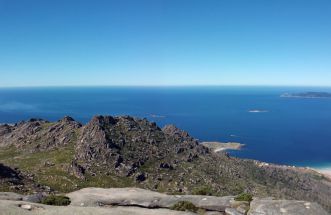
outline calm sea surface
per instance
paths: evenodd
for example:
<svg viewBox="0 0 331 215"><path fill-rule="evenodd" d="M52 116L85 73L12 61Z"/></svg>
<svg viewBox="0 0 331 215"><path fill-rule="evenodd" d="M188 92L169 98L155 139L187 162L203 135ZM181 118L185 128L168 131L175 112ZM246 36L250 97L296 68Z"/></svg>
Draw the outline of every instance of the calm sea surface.
<svg viewBox="0 0 331 215"><path fill-rule="evenodd" d="M121 87L91 87L80 88L0 88L0 123L11 123L32 118L43 118L49 120L57 120L65 115L69 115L85 124L95 114L122 115L133 115L139 117L144 117L156 122L161 126L171 123L189 132L192 136L205 141L237 141L247 145L242 151L234 151L230 153L239 157L256 159L264 161L290 165L315 166L331 165L331 99L326 98L316 99L290 98L283 98L279 95L286 92L324 91L331 92L331 89L251 87L185 87L153 88L133 87L129 88ZM255 109L264 111L257 113L248 112Z"/></svg>

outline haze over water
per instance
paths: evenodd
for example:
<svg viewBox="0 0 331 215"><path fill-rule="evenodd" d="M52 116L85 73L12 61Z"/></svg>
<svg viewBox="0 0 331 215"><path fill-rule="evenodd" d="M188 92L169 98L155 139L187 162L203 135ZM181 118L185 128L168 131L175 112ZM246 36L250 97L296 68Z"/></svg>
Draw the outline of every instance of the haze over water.
<svg viewBox="0 0 331 215"><path fill-rule="evenodd" d="M258 87L144 87L77 87L73 88L0 88L0 123L13 123L31 118L41 118L53 121L68 115L83 123L88 122L92 116L97 114L108 115L131 115L139 117L145 117L152 121L157 122L160 127L166 124L174 124L178 127L188 131L192 136L204 141L234 141L247 144L243 150L229 152L235 156L282 164L317 167L331 165L331 99L324 98L316 99L292 98L284 98L279 95L286 92L302 92L310 90L331 92L331 89ZM249 110L261 110L261 112L253 113Z"/></svg>

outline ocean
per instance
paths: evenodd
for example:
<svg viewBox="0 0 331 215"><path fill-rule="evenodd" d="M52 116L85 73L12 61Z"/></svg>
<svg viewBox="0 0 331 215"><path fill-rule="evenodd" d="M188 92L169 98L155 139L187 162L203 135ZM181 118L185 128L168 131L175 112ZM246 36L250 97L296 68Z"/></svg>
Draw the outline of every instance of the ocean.
<svg viewBox="0 0 331 215"><path fill-rule="evenodd" d="M0 88L0 123L13 123L31 118L41 118L53 121L68 115L83 123L88 122L93 115L132 115L138 117L143 117L155 122L161 127L167 124L173 124L187 131L194 137L202 141L220 141L224 142L231 141L242 143L246 145L242 150L228 152L234 156L258 160L280 164L315 167L331 166L331 98L288 98L280 97L281 93L292 92L321 91L331 92L331 88L277 87L43 87L38 88Z"/></svg>

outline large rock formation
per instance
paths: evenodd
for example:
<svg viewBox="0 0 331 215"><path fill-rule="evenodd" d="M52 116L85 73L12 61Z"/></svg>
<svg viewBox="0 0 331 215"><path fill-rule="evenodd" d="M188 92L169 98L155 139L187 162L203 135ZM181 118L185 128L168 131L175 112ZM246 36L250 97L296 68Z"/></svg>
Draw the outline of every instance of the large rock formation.
<svg viewBox="0 0 331 215"><path fill-rule="evenodd" d="M331 181L320 174L311 170L267 164L258 161L233 158L222 152L216 153L201 144L186 132L179 129L172 125L166 126L162 129L155 124L144 119L140 119L128 116L115 117L109 116L95 116L90 122L83 126L68 116L57 122L50 122L39 119L33 119L13 125L0 125L0 162L12 169L18 171L36 185L40 184L60 192L67 192L90 186L105 187L122 187L135 186L161 192L184 194L201 194L236 195L242 192L247 192L259 197L272 197L302 200L317 202L331 211ZM29 189L19 189L20 192L32 192L35 186L29 186ZM5 191L16 189L14 187L8 186Z"/></svg>
<svg viewBox="0 0 331 215"><path fill-rule="evenodd" d="M194 214L217 215L296 215L325 215L329 214L318 204L304 201L288 200L254 199L251 203L243 201L236 201L233 196L218 197L214 196L188 195L168 195L143 189L133 188L112 188L108 189L96 188L86 188L67 194L71 202L70 206L59 206L55 207L27 202L25 196L13 193L0 193L0 214L22 214L26 213L33 214L117 214L129 215L133 214L160 215L164 214L183 215ZM185 202L193 204L195 209L190 211L184 212L174 210L180 202ZM189 210L193 208L185 208Z"/></svg>
<svg viewBox="0 0 331 215"><path fill-rule="evenodd" d="M161 160L172 157L177 154L183 154L177 157L183 157L184 154L190 159L207 150L205 147L199 146L197 141L190 137L184 132L179 132L172 135L162 131L156 124L150 122L145 119L139 119L128 116L121 117L101 116L96 116L82 129L82 133L79 138L76 147L76 157L79 162L87 164L85 169L100 169L100 166L109 171L109 173L117 174L121 176L130 176L138 172L140 167L150 161L154 161L158 163ZM180 140L177 139L183 134L186 136L181 136ZM141 176L141 181L145 178Z"/></svg>
<svg viewBox="0 0 331 215"><path fill-rule="evenodd" d="M116 205L123 206L138 206L148 208L170 208L177 203L181 201L187 201L192 203L199 208L204 209L210 211L214 211L225 212L225 208L237 207L241 204L246 204L244 203L234 201L234 196L217 197L213 196L193 195L170 195L137 188L112 188L108 189L96 188L86 188L67 194L67 195L71 200L71 205L76 206L89 206L93 207L102 205L103 206L112 206Z"/></svg>

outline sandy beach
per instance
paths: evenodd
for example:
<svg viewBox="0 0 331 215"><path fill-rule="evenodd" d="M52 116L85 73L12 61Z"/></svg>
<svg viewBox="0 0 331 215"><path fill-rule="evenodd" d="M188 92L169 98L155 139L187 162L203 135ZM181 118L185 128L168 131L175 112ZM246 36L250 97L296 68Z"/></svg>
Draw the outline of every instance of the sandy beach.
<svg viewBox="0 0 331 215"><path fill-rule="evenodd" d="M218 152L228 150L239 150L245 145L235 142L229 142L225 143L223 142L219 142L213 141L215 142L202 142L201 144L205 146L214 150L214 152Z"/></svg>
<svg viewBox="0 0 331 215"><path fill-rule="evenodd" d="M331 179L331 166L329 167L315 168L313 168L314 170L322 174Z"/></svg>

